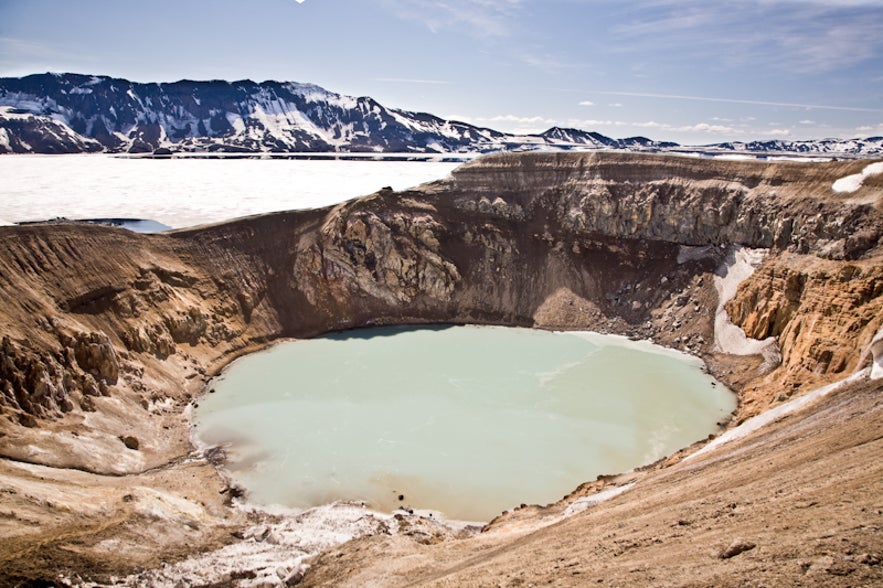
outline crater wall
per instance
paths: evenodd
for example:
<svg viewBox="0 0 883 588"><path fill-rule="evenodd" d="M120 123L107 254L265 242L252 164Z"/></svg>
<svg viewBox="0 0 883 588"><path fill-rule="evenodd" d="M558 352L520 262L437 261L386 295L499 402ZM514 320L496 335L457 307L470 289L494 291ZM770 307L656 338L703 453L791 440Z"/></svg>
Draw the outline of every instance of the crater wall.
<svg viewBox="0 0 883 588"><path fill-rule="evenodd" d="M81 476L100 475L77 487L96 503L94 542L109 533L107 521L130 521L111 540L131 547L114 570L158 561L161 554L183 554L230 539L218 530L236 517L220 505L212 470L192 465L188 410L214 374L234 358L286 337L309 337L329 331L379 325L433 323L481 323L595 330L646 338L702 356L714 373L740 395L737 422L819 385L838 380L876 361L883 316L883 176L870 176L857 192L844 195L831 190L835 180L861 171L867 162L797 163L740 162L614 153L537 153L488 156L458 168L450 178L403 192L385 190L326 209L275 213L156 235L139 235L119 229L77 224L51 224L0 228L0 458L0 474L11 468L26 479L58 478L45 494L11 490L21 514L0 520L0 527L10 538L34 536L32 549L15 538L9 560L0 539L0 560L22 566L54 544L46 536L71 537L64 525L80 526L79 505L63 512L50 488L70 488ZM761 357L732 357L715 348L716 277L726 272L725 261L739 247L768 249L763 261L725 306L729 315L751 338L775 338L781 360L775 366ZM177 492L160 504L157 491L108 490L100 502L94 494L112 478ZM91 542L76 553L101 567L109 556ZM172 504L187 514L188 527L182 531L180 515L155 515ZM44 520L47 531L34 535L33 520Z"/></svg>

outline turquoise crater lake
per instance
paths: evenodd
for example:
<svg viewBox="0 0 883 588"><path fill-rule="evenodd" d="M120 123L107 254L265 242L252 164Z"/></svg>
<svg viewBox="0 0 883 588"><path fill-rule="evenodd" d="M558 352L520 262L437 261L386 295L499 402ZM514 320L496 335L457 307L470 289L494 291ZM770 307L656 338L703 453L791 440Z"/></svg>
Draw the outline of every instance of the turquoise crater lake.
<svg viewBox="0 0 883 588"><path fill-rule="evenodd" d="M700 360L644 342L586 332L552 332L514 328L457 326L449 327L367 329L284 343L236 361L212 385L216 393L203 397L193 416L199 443L227 447L229 475L248 490L251 503L306 508L340 500L363 500L376 509L390 511L398 507L435 511L455 520L486 520L521 503L551 503L596 475L622 472L651 462L707 436L735 407L735 396L703 371Z"/></svg>

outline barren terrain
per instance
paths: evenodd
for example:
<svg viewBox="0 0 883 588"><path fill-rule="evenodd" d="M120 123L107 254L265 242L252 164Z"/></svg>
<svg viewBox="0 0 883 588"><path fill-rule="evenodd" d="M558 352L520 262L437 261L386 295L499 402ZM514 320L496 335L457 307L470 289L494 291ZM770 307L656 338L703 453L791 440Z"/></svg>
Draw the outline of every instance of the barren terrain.
<svg viewBox="0 0 883 588"><path fill-rule="evenodd" d="M880 381L866 377L883 353L878 337L883 325L883 176L869 176L855 192L834 192L835 181L860 172L868 162L794 163L739 162L611 153L494 155L461 167L452 178L405 192L384 191L327 209L273 214L151 236L105 227L63 224L0 228L0 583L109 581L174 585L162 567L223 546L264 544L287 518L229 506L234 494L213 466L222 456L195 452L189 441L189 409L215 373L234 358L279 339L378 324L481 323L598 330L646 338L702 356L713 372L739 394L740 405L729 427L864 370L857 381L736 441L685 461L678 455L639 471L589 483L556 506L519 508L477 533L405 516L370 519L353 541L326 550L303 574L304 553L269 564L191 576L184 584L425 585L869 585L881 583L881 560ZM773 339L763 355L736 355L716 341L720 286L743 247L759 250L757 267L722 304L727 317L754 339ZM580 513L589 492L632 484L625 491Z"/></svg>

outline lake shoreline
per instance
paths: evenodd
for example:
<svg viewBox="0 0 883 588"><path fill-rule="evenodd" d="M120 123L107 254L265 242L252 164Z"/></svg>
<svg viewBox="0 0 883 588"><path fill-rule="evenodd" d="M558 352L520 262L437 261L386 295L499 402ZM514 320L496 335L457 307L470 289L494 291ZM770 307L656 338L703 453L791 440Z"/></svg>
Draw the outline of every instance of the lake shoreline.
<svg viewBox="0 0 883 588"><path fill-rule="evenodd" d="M386 513L399 508L443 511L453 519L486 520L522 502L547 502L595 475L639 467L714 432L735 411L735 394L707 378L699 360L685 354L622 338L584 332L554 332L475 325L434 327L400 325L394 328L359 329L274 346L271 350L235 361L208 384L211 395L202 397L195 414L201 445L220 445L228 452L228 474L253 491L258 503L304 508L324 504L328 499L309 498L331 492L334 500L365 500ZM523 478L523 470L532 471L531 482ZM519 456L510 466L503 466L512 455ZM529 437L509 432L531 431ZM364 460L352 457L367 450Z"/></svg>

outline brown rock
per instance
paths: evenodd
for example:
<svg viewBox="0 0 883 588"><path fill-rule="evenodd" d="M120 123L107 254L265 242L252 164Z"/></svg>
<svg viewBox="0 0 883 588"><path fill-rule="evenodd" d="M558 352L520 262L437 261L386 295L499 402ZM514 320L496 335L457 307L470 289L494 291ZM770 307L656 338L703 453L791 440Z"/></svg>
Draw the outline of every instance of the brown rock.
<svg viewBox="0 0 883 588"><path fill-rule="evenodd" d="M747 551L754 549L757 545L751 542L747 542L743 540L735 540L726 548L719 553L719 558L724 559L729 559Z"/></svg>

